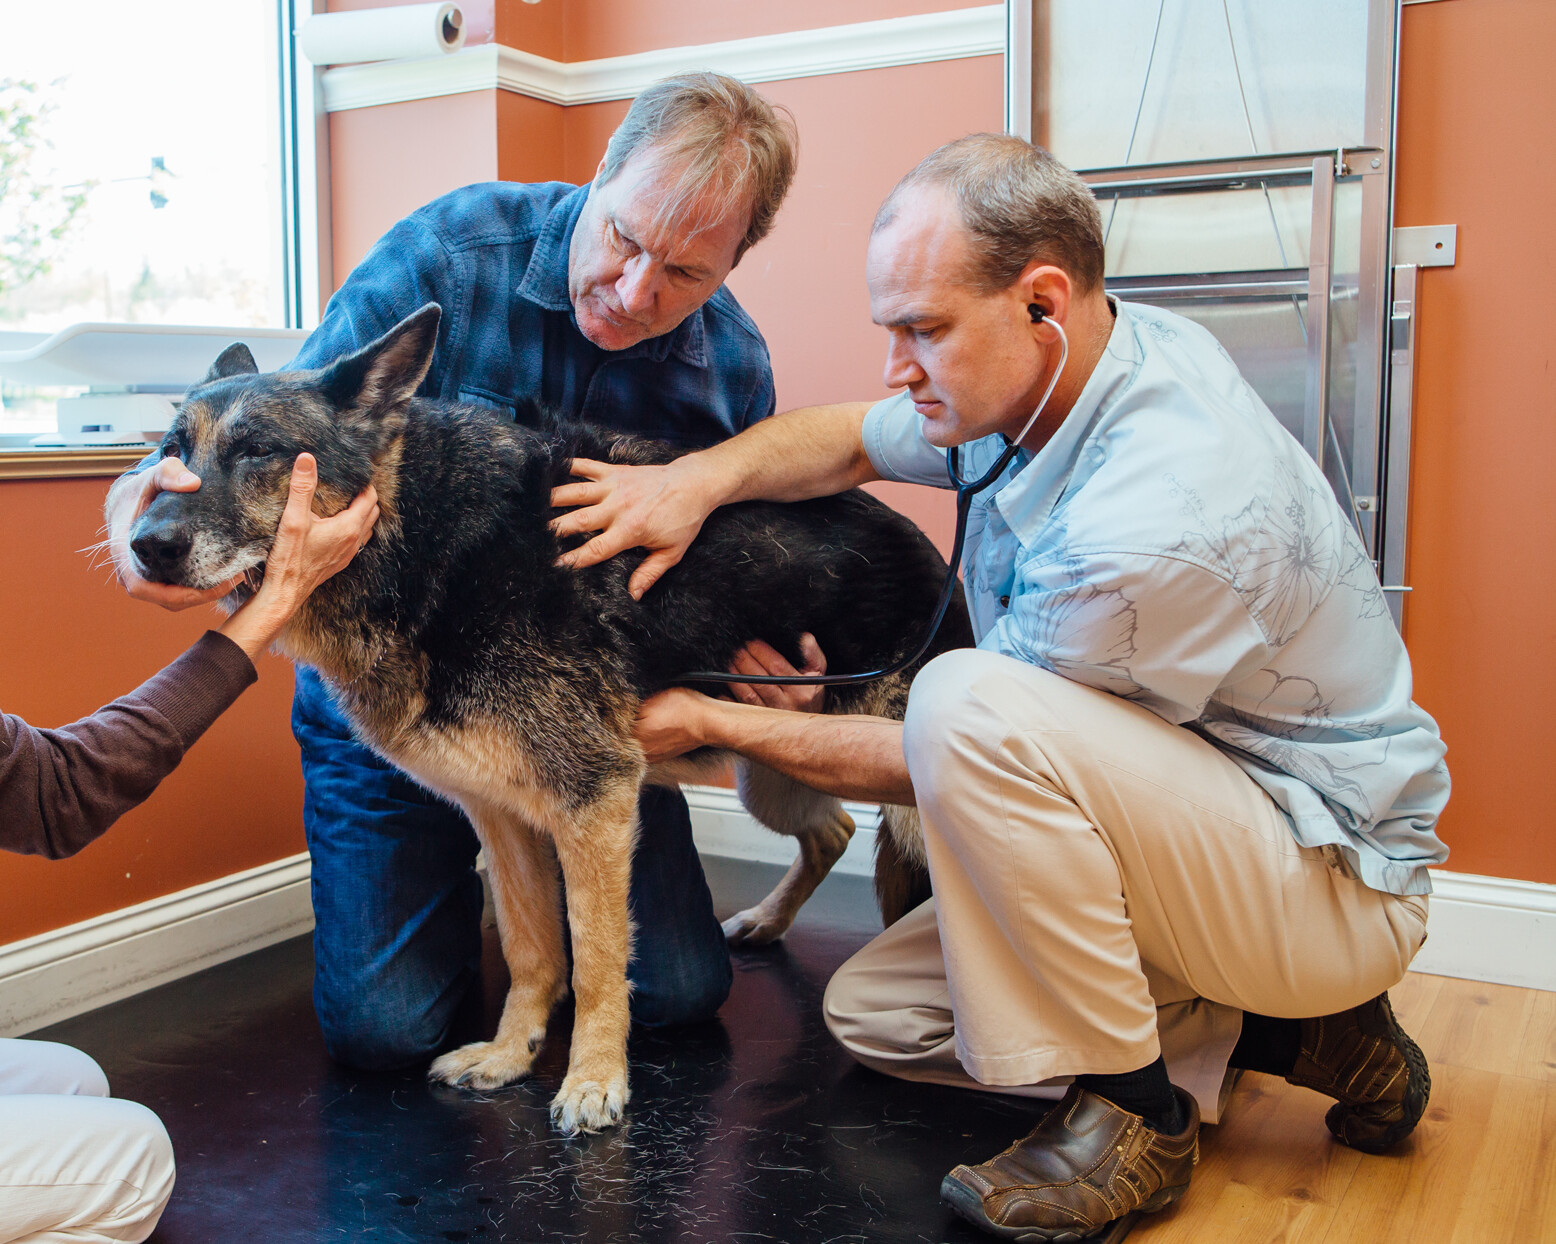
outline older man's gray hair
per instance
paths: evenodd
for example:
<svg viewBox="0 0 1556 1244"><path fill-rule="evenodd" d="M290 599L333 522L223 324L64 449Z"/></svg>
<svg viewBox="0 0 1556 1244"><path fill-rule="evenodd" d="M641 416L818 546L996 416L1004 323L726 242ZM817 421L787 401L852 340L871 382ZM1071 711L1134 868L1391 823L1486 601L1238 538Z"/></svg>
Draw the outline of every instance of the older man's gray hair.
<svg viewBox="0 0 1556 1244"><path fill-rule="evenodd" d="M878 231L897 217L904 192L926 185L943 188L958 206L962 223L971 235L973 258L969 281L987 293L1007 289L1034 260L1051 263L1068 273L1083 293L1099 287L1104 278L1104 249L1100 215L1094 195L1080 178L1045 150L1014 136L982 133L955 140L935 150L901 180L885 200L871 230Z"/></svg>
<svg viewBox="0 0 1556 1244"><path fill-rule="evenodd" d="M635 153L651 147L677 175L674 190L661 211L666 218L676 218L681 227L704 228L734 210L750 210L750 224L737 250L737 258L768 233L793 178L797 159L797 131L792 116L737 79L711 72L688 72L656 82L637 97L609 142L598 182L610 181ZM682 218L686 207L712 191L711 209L703 212L704 219L689 221Z"/></svg>

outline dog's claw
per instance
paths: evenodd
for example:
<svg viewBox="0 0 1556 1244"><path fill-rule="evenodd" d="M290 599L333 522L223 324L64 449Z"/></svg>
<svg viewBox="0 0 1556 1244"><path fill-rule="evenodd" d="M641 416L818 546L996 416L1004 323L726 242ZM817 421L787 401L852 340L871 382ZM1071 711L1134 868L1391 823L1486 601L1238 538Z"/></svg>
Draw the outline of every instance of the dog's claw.
<svg viewBox="0 0 1556 1244"><path fill-rule="evenodd" d="M480 1042L464 1046L439 1057L429 1066L428 1079L458 1088L479 1091L497 1089L529 1075L534 1053L524 1049L516 1051L493 1042Z"/></svg>
<svg viewBox="0 0 1556 1244"><path fill-rule="evenodd" d="M576 1080L570 1075L564 1081L559 1092L550 1105L550 1116L557 1131L569 1137L584 1133L594 1133L619 1123L630 1095L624 1076L617 1076L608 1085L592 1080Z"/></svg>
<svg viewBox="0 0 1556 1244"><path fill-rule="evenodd" d="M789 926L787 922L782 922L763 913L760 908L753 908L738 913L722 923L721 927L727 944L732 947L751 947L768 945L783 937Z"/></svg>

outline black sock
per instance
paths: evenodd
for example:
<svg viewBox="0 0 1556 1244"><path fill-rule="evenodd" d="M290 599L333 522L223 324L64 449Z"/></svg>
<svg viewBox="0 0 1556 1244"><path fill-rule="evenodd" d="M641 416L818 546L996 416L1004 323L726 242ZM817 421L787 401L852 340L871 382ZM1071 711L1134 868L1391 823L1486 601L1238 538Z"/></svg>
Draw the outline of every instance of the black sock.
<svg viewBox="0 0 1556 1244"><path fill-rule="evenodd" d="M1186 1114L1169 1080L1164 1060L1159 1056L1153 1063L1133 1072L1116 1075L1079 1074L1074 1080L1081 1087L1102 1097L1130 1113L1140 1115L1153 1130L1165 1135L1177 1135L1187 1124Z"/></svg>
<svg viewBox="0 0 1556 1244"><path fill-rule="evenodd" d="M1243 1017L1241 1034L1229 1060L1231 1067L1284 1077L1290 1075L1300 1052L1301 1040L1301 1019L1274 1018L1245 1011Z"/></svg>

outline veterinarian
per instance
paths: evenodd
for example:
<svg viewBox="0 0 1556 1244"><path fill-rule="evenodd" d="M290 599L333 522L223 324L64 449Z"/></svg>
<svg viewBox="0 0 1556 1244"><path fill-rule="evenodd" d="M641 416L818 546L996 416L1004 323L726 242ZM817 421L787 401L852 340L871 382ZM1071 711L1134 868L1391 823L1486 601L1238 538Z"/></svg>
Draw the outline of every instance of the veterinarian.
<svg viewBox="0 0 1556 1244"><path fill-rule="evenodd" d="M613 136L591 185L490 183L460 189L413 213L388 231L339 289L291 366L317 367L366 344L428 301L443 306L437 349L420 394L514 411L535 406L692 447L717 443L773 413L775 401L767 344L722 282L747 250L768 233L793 175L796 140L792 124L755 92L731 78L701 72L664 80L639 95ZM359 1068L386 1069L422 1061L446 1044L460 1002L472 993L480 966L482 890L474 865L478 842L464 816L359 745L313 669L299 668L293 720L306 780L304 815L313 868L317 1011L331 1056ZM631 977L633 1017L651 1026L697 1022L712 1017L727 995L733 975L679 792L649 788L644 791L631 891L636 931ZM185 598L141 579L126 554L119 567L131 594L178 609ZM110 528L126 530L124 513L110 498Z"/></svg>
<svg viewBox="0 0 1556 1244"><path fill-rule="evenodd" d="M941 655L915 679L905 721L804 717L774 688L738 687L742 704L672 689L644 704L639 734L652 760L708 744L731 748L829 793L918 805L935 897L866 946L831 981L824 1006L831 1031L861 1063L904 1078L1041 1095L1044 1082L1073 1080L1059 1104L1005 1154L949 1173L941 1193L969 1221L1010 1238L1074 1238L1138 1208L1160 1209L1188 1186L1201 1118L1217 1120L1234 1068L1280 1075L1337 1099L1325 1121L1339 1141L1373 1153L1399 1142L1421 1117L1429 1086L1425 1061L1394 1020L1387 998L1425 937L1429 866L1447 855L1433 828L1450 789L1437 727L1411 700L1410 666L1366 554L1319 470L1265 408L1212 336L1184 318L1106 296L1099 212L1086 185L1042 151L1018 139L982 134L940 148L899 183L877 216L866 260L873 318L890 332L884 382L904 392L881 403L790 411L723 445L660 468L576 464L591 481L557 489L555 504L585 506L555 523L560 532L600 532L570 559L583 566L635 545L653 550L632 583L639 594L682 553L714 506L744 499L797 500L884 478L948 487L947 447L962 446L962 475L975 480L1026 424L1058 367L1060 324L1070 353L1048 406L1009 468L973 505L963 577L979 647ZM751 649L739 672L789 672L775 652Z"/></svg>
<svg viewBox="0 0 1556 1244"><path fill-rule="evenodd" d="M343 568L369 537L379 511L371 488L335 518L320 519L310 512L318 475L312 456L301 455L293 471L290 494L261 588L250 601L140 688L69 727L37 730L16 717L0 714L0 849L58 859L75 854L104 833L120 816L147 798L209 726L257 677L252 659L269 646L316 585ZM0 1244L39 1240L142 1241L154 1230L172 1191L175 1171L171 1143L157 1115L137 1103L111 1098L104 1073L89 1055L55 1042L0 1039ZM200 481L174 458L138 477L131 505L137 515L160 490L193 492ZM201 598L215 600L232 588L228 582Z"/></svg>

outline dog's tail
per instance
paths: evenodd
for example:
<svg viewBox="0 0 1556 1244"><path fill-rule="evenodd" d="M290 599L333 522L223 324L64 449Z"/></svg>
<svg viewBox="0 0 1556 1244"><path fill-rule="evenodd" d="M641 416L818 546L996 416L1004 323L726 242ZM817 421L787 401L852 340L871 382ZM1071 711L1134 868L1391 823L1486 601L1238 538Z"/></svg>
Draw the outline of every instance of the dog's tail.
<svg viewBox="0 0 1556 1244"><path fill-rule="evenodd" d="M932 896L930 878L922 854L922 843L916 815L912 809L883 806L883 823L876 839L875 868L875 891L884 926L889 927Z"/></svg>

